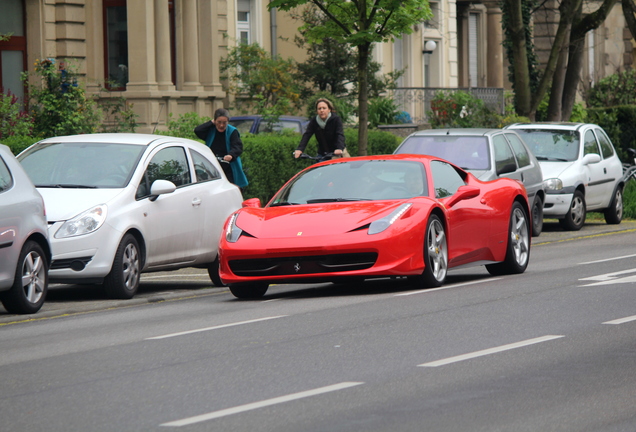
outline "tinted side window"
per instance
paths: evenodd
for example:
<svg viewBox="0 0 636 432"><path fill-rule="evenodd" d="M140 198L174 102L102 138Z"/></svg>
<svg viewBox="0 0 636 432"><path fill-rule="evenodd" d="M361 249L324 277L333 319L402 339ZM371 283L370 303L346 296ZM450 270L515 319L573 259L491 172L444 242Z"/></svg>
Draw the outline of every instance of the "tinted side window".
<svg viewBox="0 0 636 432"><path fill-rule="evenodd" d="M440 161L431 161L431 173L433 177L435 192L437 198L442 198L453 195L459 187L460 187L466 184L458 172L450 164Z"/></svg>
<svg viewBox="0 0 636 432"><path fill-rule="evenodd" d="M13 182L12 177L3 159L0 158L0 193L1 193L7 190L12 186Z"/></svg>
<svg viewBox="0 0 636 432"><path fill-rule="evenodd" d="M516 170L516 164L515 159L506 139L502 135L498 135L493 137L493 144L495 156L495 168L498 173L505 166L510 164L514 165Z"/></svg>
<svg viewBox="0 0 636 432"><path fill-rule="evenodd" d="M172 182L178 187L191 183L191 177L184 147L169 147L161 150L154 156L148 165L136 194L137 199L150 194L150 189L153 182L157 180L166 180Z"/></svg>
<svg viewBox="0 0 636 432"><path fill-rule="evenodd" d="M614 150L609 139L605 133L600 129L595 129L596 134L598 138L602 152L603 158L608 158L614 155Z"/></svg>
<svg viewBox="0 0 636 432"><path fill-rule="evenodd" d="M512 134L505 134L506 137L510 143L516 157L517 161L519 167L524 167L530 165L530 157L526 148L521 140L516 135Z"/></svg>
<svg viewBox="0 0 636 432"><path fill-rule="evenodd" d="M600 154L597 144L596 139L592 131L588 130L585 134L584 139L584 155L591 154Z"/></svg>
<svg viewBox="0 0 636 432"><path fill-rule="evenodd" d="M191 152L195 169L195 176L197 182L202 182L217 179L221 177L218 171L211 162L198 152L191 150Z"/></svg>

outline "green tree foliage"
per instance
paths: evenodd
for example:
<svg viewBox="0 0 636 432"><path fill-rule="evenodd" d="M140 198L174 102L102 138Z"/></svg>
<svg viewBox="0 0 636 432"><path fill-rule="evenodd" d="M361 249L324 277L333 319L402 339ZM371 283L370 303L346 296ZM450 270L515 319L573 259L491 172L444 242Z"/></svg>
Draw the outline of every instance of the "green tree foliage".
<svg viewBox="0 0 636 432"><path fill-rule="evenodd" d="M313 26L306 24L301 27L308 41L319 44L326 38L332 38L338 42L347 44L356 49L357 70L359 129L358 127L359 155L367 155L366 145L368 133L368 96L369 66L372 44L388 41L405 33L412 34L414 25L432 16L430 8L427 0L377 0L373 2L332 0L275 0L268 3L269 8L279 8L286 11L309 4L316 6L327 19L322 26Z"/></svg>
<svg viewBox="0 0 636 432"><path fill-rule="evenodd" d="M35 137L44 138L55 136L91 133L98 132L118 132L123 131L134 132L136 125L136 114L132 111L132 107L126 107L126 102L124 98L104 98L103 106L98 103L99 95L90 97L79 83L79 74L75 72L73 67L60 60L58 68L54 59L46 59L36 61L34 77L31 81L28 73L22 73L22 79L28 87L30 115L33 119L33 129L32 133Z"/></svg>
<svg viewBox="0 0 636 432"><path fill-rule="evenodd" d="M228 54L220 63L220 69L227 82L227 91L237 96L237 102L239 110L254 109L260 114L274 119L283 114L292 114L298 110L301 102L301 87L297 68L293 59L282 59L279 55L273 58L261 47L256 43L249 45L243 43L231 48ZM247 99L247 104L241 106L241 99Z"/></svg>
<svg viewBox="0 0 636 432"><path fill-rule="evenodd" d="M602 79L590 89L587 100L588 105L592 107L608 107L620 105L636 105L636 69L630 69L611 75Z"/></svg>

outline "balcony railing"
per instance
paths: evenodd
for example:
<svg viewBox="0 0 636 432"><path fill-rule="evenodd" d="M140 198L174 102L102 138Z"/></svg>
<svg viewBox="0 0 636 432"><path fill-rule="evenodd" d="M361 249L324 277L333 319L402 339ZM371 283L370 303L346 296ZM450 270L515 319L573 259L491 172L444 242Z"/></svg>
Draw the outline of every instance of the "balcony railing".
<svg viewBox="0 0 636 432"><path fill-rule="evenodd" d="M390 91L390 95L394 100L399 110L407 112L410 116L413 123L419 124L428 123L427 114L431 109L431 101L435 96L438 91L452 92L463 91L469 93L482 100L488 108L501 114L504 112L504 88L431 88L401 87Z"/></svg>

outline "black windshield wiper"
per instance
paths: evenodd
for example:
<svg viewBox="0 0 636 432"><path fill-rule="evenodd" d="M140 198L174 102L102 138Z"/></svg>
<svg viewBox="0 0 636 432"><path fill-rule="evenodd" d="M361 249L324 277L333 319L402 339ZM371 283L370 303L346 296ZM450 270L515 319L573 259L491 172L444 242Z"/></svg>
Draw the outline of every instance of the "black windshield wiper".
<svg viewBox="0 0 636 432"><path fill-rule="evenodd" d="M555 161L566 162L569 160L567 159L562 158L558 158L543 156L536 156L536 159L540 161Z"/></svg>
<svg viewBox="0 0 636 432"><path fill-rule="evenodd" d="M41 188L74 188L81 189L95 189L99 188L97 186L93 186L76 184L48 184L46 185L36 185L36 187Z"/></svg>
<svg viewBox="0 0 636 432"><path fill-rule="evenodd" d="M308 205L309 204L314 203L319 203L338 202L347 202L356 201L360 201L363 199L357 198L322 198L320 199L315 199L307 200Z"/></svg>
<svg viewBox="0 0 636 432"><path fill-rule="evenodd" d="M295 205L299 205L299 203L287 202L283 201L281 202L277 202L270 205L270 207L282 206Z"/></svg>

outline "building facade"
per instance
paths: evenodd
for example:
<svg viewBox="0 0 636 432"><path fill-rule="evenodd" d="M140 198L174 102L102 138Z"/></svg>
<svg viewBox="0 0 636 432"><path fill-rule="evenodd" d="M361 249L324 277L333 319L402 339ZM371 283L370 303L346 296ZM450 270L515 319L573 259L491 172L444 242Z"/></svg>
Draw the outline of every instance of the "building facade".
<svg viewBox="0 0 636 432"><path fill-rule="evenodd" d="M219 64L229 48L240 41L259 44L269 52L302 61L306 53L294 44L294 37L300 24L285 13L267 8L268 0L3 0L3 13L0 17L0 34L12 34L8 40L0 42L0 87L23 97L20 72L32 71L37 60L51 58L70 63L82 75L86 89L105 98L123 96L138 115L139 133L165 128L170 115L174 118L189 111L210 117L215 109L231 103L223 87ZM449 88L511 88L502 44L501 13L497 1L431 0L432 19L414 26L412 33L377 46L373 53L385 73L397 69L406 71L398 84L403 89ZM589 34L587 44L588 60L583 74L588 85L631 64L634 44L625 27L619 3L603 27ZM548 47L558 19L553 9L535 17L536 44L540 58ZM419 101L414 100L405 110L421 110Z"/></svg>

